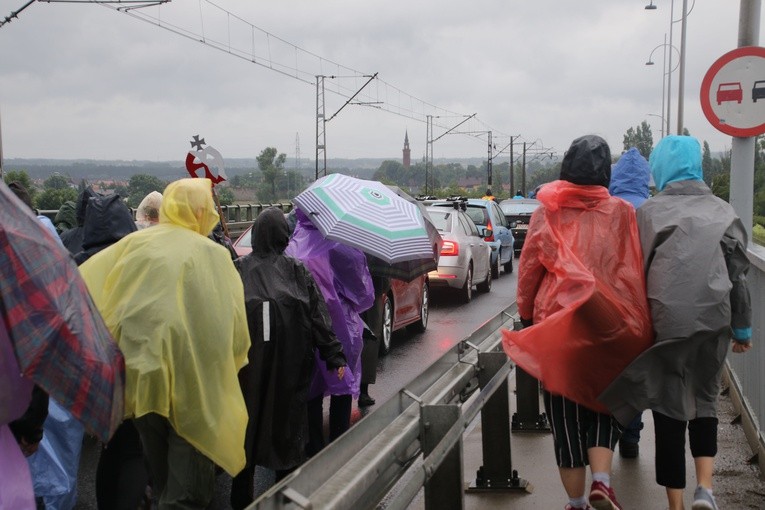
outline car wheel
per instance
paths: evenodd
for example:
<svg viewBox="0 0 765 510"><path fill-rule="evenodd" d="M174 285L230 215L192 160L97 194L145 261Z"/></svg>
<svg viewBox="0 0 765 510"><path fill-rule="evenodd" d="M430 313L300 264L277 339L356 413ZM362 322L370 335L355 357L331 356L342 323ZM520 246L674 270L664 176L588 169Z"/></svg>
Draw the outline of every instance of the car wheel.
<svg viewBox="0 0 765 510"><path fill-rule="evenodd" d="M500 250L497 257L496 262L491 268L491 273L493 278L499 278L500 274L500 268L502 252L501 249Z"/></svg>
<svg viewBox="0 0 765 510"><path fill-rule="evenodd" d="M388 353L390 350L393 331L393 310L392 301L389 295L384 296L381 332L380 345L380 354L384 355Z"/></svg>
<svg viewBox="0 0 765 510"><path fill-rule="evenodd" d="M494 269L493 267L487 270L486 277L484 281L477 285L477 290L483 293L487 293L491 291ZM497 267L499 263L499 259L497 260Z"/></svg>
<svg viewBox="0 0 765 510"><path fill-rule="evenodd" d="M463 286L460 290L460 296L463 302L467 303L472 300L473 276L473 267L471 262L468 267L466 278L465 282Z"/></svg>
<svg viewBox="0 0 765 510"><path fill-rule="evenodd" d="M509 274L513 272L513 257L511 257L509 261L504 265L505 273Z"/></svg>
<svg viewBox="0 0 765 510"><path fill-rule="evenodd" d="M429 289L427 283L424 283L422 290L422 300L421 305L420 316L418 321L410 325L409 327L413 332L421 333L425 331L427 327L429 312Z"/></svg>

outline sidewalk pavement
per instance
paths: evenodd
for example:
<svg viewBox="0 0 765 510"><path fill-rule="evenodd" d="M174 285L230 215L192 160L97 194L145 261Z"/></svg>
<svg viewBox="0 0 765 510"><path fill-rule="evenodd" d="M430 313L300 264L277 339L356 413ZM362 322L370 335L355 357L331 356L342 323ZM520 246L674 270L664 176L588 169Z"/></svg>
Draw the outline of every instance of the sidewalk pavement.
<svg viewBox="0 0 765 510"><path fill-rule="evenodd" d="M520 492L491 494L483 493L465 493L465 510L526 509L562 510L568 501L556 468L551 435L547 433L513 433L511 440L513 467L521 478L533 485L533 493ZM748 463L752 454L740 425L734 423L736 416L730 397L720 396L718 451L715 465L714 494L720 510L765 509L765 485L756 462ZM655 483L654 458L655 447L652 416L650 412L643 412L644 429L641 434L639 457L634 459L624 459L619 456L618 447L613 460L612 485L623 510L642 509L660 510L668 508L664 488ZM464 474L466 487L475 480L476 471L482 463L481 427L479 418L476 427L464 437ZM687 484L685 494L686 509L690 509L696 484L693 463L689 450L686 455L686 476ZM411 510L424 509L423 491L410 506ZM511 392L511 413L515 406L515 394ZM587 493L591 481L588 470Z"/></svg>

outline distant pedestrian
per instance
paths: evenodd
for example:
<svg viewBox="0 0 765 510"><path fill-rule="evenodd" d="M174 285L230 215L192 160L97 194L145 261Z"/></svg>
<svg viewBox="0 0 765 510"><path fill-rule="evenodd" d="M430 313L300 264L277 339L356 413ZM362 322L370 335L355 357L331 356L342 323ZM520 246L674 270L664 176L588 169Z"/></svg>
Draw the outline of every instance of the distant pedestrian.
<svg viewBox="0 0 765 510"><path fill-rule="evenodd" d="M664 138L657 144L649 159L658 194L645 202L637 211L641 242L645 259L648 297L656 336L655 344L632 363L601 397L623 424L644 409L653 410L656 439L656 481L666 489L670 510L682 509L685 483L685 439L687 428L695 465L697 486L694 495L693 510L717 508L712 492L712 477L717 445L717 399L724 362L730 345L735 353L747 352L751 346L751 306L746 276L749 267L746 230L730 204L714 196L702 179L701 151L698 139L673 135Z"/></svg>
<svg viewBox="0 0 765 510"><path fill-rule="evenodd" d="M626 200L636 208L640 207L649 197L650 168L648 162L637 149L633 147L626 151L613 166L609 188L611 195ZM619 449L621 457L628 458L636 458L639 453L640 432L643 428L642 415L638 414L625 428L619 442Z"/></svg>
<svg viewBox="0 0 765 510"><path fill-rule="evenodd" d="M253 251L237 260L236 264L244 284L245 302L252 345L248 354L249 364L240 371L239 377L249 416L246 439L247 467L234 478L231 491L231 505L236 510L246 507L253 501L253 478L256 465L275 470L277 482L305 461L308 438L308 392L315 365L314 354L317 353L338 380L343 380L346 362L340 342L335 335L325 301L309 270L300 262L283 254L289 241L289 226L281 209L272 207L259 214L252 228Z"/></svg>
<svg viewBox="0 0 765 510"><path fill-rule="evenodd" d="M515 194L513 197L513 199L523 199L524 197L522 190L518 189L519 190L516 190Z"/></svg>
<svg viewBox="0 0 765 510"><path fill-rule="evenodd" d="M488 188L486 191L485 195L481 198L484 200L496 200L496 199L492 192L491 188Z"/></svg>
<svg viewBox="0 0 765 510"><path fill-rule="evenodd" d="M585 492L586 466L590 464L592 475L589 503L598 510L621 510L610 482L613 451L621 433L621 427L597 399L604 388L641 352L650 345L651 332L640 248L634 209L622 200L610 196L608 191L611 169L610 149L604 139L590 135L574 139L563 160L559 180L547 184L537 193L541 204L533 213L520 261L517 297L518 312L526 328L518 332L503 331L505 349L517 365L542 381L545 408L551 424L556 459L562 483L569 498L568 510L589 508Z"/></svg>
<svg viewBox="0 0 765 510"><path fill-rule="evenodd" d="M234 477L245 465L244 440L248 416L237 377L238 372L246 363L249 340L242 282L226 250L206 237L218 221L208 179L188 178L169 183L163 195L159 225L133 233L93 256L80 268L92 296L125 357L126 374L125 417L134 419L152 475L152 486L159 499L159 508L204 508L211 502L214 492L216 463Z"/></svg>
<svg viewBox="0 0 765 510"><path fill-rule="evenodd" d="M162 201L162 194L157 191L152 191L143 198L136 211L136 224L139 230L159 224L159 213Z"/></svg>

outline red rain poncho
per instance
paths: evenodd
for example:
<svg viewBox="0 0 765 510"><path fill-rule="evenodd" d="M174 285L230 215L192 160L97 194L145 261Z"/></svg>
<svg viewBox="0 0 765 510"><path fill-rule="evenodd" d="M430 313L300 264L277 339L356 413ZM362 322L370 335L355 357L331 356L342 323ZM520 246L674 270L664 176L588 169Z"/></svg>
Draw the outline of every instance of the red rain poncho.
<svg viewBox="0 0 765 510"><path fill-rule="evenodd" d="M633 207L623 200L611 197L604 186L576 185L566 181L555 181L544 186L537 195L542 205L533 214L520 260L517 298L518 310L523 319L533 319L534 325L518 332L503 331L505 351L519 367L540 380L547 391L562 395L595 411L608 413L607 408L596 399L613 379L640 353L651 345L653 336L646 295L642 255Z"/></svg>

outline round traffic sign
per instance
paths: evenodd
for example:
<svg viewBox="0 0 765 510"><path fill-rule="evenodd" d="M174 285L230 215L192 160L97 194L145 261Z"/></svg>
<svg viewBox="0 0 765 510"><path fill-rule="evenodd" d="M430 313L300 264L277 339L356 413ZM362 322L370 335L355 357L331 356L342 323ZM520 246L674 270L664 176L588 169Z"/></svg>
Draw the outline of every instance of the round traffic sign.
<svg viewBox="0 0 765 510"><path fill-rule="evenodd" d="M703 78L701 85L700 97L703 112L712 125L724 133L738 137L750 137L765 133L765 48L752 46L736 48L723 55L714 62Z"/></svg>

